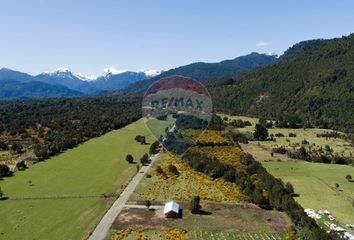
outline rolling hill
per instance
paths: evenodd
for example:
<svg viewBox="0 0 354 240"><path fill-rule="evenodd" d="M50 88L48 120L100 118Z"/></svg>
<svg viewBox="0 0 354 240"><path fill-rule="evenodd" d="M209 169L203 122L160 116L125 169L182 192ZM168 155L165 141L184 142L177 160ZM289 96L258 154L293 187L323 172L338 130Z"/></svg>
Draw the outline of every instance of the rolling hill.
<svg viewBox="0 0 354 240"><path fill-rule="evenodd" d="M234 114L243 114L254 116L270 118L287 121L294 121L302 125L315 125L325 128L329 127L337 129L350 130L354 129L354 34L345 37L328 40L315 40L298 43L289 49L275 62L266 66L255 69L247 73L217 80L209 84L209 88L214 101L214 105L218 111Z"/></svg>

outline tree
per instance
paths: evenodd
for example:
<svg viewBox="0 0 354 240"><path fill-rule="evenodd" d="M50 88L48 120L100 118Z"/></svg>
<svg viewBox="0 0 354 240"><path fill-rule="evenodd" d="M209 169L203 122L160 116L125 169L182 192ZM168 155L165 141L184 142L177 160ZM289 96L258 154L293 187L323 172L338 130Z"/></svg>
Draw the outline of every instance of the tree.
<svg viewBox="0 0 354 240"><path fill-rule="evenodd" d="M137 135L135 138L136 141L142 144L146 144L146 137L141 135Z"/></svg>
<svg viewBox="0 0 354 240"><path fill-rule="evenodd" d="M349 174L347 174L346 177L347 180L350 181L352 180L352 176Z"/></svg>
<svg viewBox="0 0 354 240"><path fill-rule="evenodd" d="M4 142L0 141L0 150L6 150L4 151L9 150L8 145Z"/></svg>
<svg viewBox="0 0 354 240"><path fill-rule="evenodd" d="M149 157L147 153L145 153L140 159L140 163L143 165L147 164L149 159Z"/></svg>
<svg viewBox="0 0 354 240"><path fill-rule="evenodd" d="M308 154L305 148L306 147L301 146L299 150L299 159L301 159L306 160L308 156Z"/></svg>
<svg viewBox="0 0 354 240"><path fill-rule="evenodd" d="M191 213L195 214L198 213L199 213L200 209L200 196L194 196L191 201Z"/></svg>
<svg viewBox="0 0 354 240"><path fill-rule="evenodd" d="M19 161L16 165L17 170L22 170L26 168L27 167L24 161Z"/></svg>
<svg viewBox="0 0 354 240"><path fill-rule="evenodd" d="M22 153L22 146L20 144L16 143L14 143L13 145L12 143L11 150L12 150L16 152L17 153Z"/></svg>
<svg viewBox="0 0 354 240"><path fill-rule="evenodd" d="M285 184L285 186L286 192L290 194L293 194L294 192L294 188L292 184L288 182Z"/></svg>
<svg viewBox="0 0 354 240"><path fill-rule="evenodd" d="M335 183L336 190L337 189L338 189L340 185L337 183Z"/></svg>
<svg viewBox="0 0 354 240"><path fill-rule="evenodd" d="M146 144L146 137L145 136L141 136L140 143L142 144Z"/></svg>
<svg viewBox="0 0 354 240"><path fill-rule="evenodd" d="M268 131L266 127L260 124L256 124L255 128L254 137L256 140L263 141L267 140L269 135L268 136Z"/></svg>
<svg viewBox="0 0 354 240"><path fill-rule="evenodd" d="M145 206L149 209L151 205L151 202L148 200L145 201Z"/></svg>
<svg viewBox="0 0 354 240"><path fill-rule="evenodd" d="M126 155L126 161L130 164L134 162L134 159L132 155L131 154L127 154L129 155Z"/></svg>
<svg viewBox="0 0 354 240"><path fill-rule="evenodd" d="M12 173L11 172L8 166L4 164L0 164L0 178L7 176L8 176Z"/></svg>
<svg viewBox="0 0 354 240"><path fill-rule="evenodd" d="M158 152L159 144L161 144L157 141L156 141L152 144L151 145L149 151L150 154L156 154Z"/></svg>
<svg viewBox="0 0 354 240"><path fill-rule="evenodd" d="M0 186L0 200L3 198L4 194Z"/></svg>

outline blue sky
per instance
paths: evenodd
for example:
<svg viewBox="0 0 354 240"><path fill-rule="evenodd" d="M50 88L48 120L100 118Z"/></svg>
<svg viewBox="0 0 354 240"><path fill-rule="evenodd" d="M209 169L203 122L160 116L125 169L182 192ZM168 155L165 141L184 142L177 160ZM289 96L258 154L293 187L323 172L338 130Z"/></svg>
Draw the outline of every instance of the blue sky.
<svg viewBox="0 0 354 240"><path fill-rule="evenodd" d="M167 69L197 61L214 62L247 54L254 51L282 53L290 46L302 40L339 37L354 32L354 1L347 0L337 1L320 0L316 1L297 0L249 1L213 0L151 0L101 1L79 0L75 1L27 0L20 1L12 0L0 0L0 67L6 67L35 74L63 67L88 75L101 73L104 68L114 66L118 69L140 70L155 69Z"/></svg>

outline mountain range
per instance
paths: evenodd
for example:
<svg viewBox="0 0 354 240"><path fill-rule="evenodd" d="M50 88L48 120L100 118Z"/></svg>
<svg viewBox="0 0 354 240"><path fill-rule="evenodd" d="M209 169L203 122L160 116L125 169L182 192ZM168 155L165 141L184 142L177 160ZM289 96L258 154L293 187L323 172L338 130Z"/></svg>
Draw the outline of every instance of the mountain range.
<svg viewBox="0 0 354 240"><path fill-rule="evenodd" d="M1 68L0 71L0 99L22 99L48 97L70 97L90 94L97 94L106 91L114 91L125 87L132 83L151 78L153 75L143 72L131 72L133 71L115 72L107 68L102 75L94 79L90 79L79 74L76 74L66 69L59 69L53 72L48 72L33 76L29 74L5 68Z"/></svg>
<svg viewBox="0 0 354 240"><path fill-rule="evenodd" d="M79 74L74 73L66 69L59 69L53 72L47 72L35 76L5 68L0 69L0 99L21 99L47 97L57 97L64 96L68 97L98 94L104 92L114 92L130 94L142 94L148 87L153 82L161 78L172 75L182 75L192 77L203 82L210 79L223 77L242 72L267 64L276 60L276 56L256 53L252 53L248 55L239 57L232 60L227 60L216 63L210 63L198 62L172 69L167 71L155 72L138 72L128 71L118 72L107 68L102 75L94 79L90 79Z"/></svg>

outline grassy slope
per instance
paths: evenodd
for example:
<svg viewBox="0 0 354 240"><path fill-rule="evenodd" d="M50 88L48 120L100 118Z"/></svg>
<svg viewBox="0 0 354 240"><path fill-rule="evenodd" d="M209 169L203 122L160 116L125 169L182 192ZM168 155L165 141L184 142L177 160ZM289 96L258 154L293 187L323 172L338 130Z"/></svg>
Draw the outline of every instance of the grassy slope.
<svg viewBox="0 0 354 240"><path fill-rule="evenodd" d="M137 159L148 151L149 145L141 145L134 141L134 137L139 134L146 135L150 144L154 139L141 120L122 129L114 131L80 145L76 148L65 152L45 162L39 163L22 172L17 172L14 176L0 181L0 185L7 197L22 196L33 196L38 197L42 196L73 195L97 195L97 197L80 199L57 199L35 200L8 200L0 202L0 239L85 239L89 231L98 221L111 202L101 199L98 195L109 192L120 192L122 185L126 184L135 172L135 165L126 164L125 158L126 154L131 153ZM28 181L32 181L33 186L28 185Z"/></svg>
<svg viewBox="0 0 354 240"><path fill-rule="evenodd" d="M344 178L348 174L354 175L354 168L350 166L334 165L316 163L312 163L301 161L289 161L285 162L264 162L262 163L270 173L286 182L291 182L294 186L295 192L301 194L297 199L304 208L312 208L317 210L324 209L331 211L338 220L345 223L354 223L354 216L353 212L352 199L354 195L354 182L349 182ZM338 182L340 191L336 190L334 186Z"/></svg>

